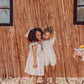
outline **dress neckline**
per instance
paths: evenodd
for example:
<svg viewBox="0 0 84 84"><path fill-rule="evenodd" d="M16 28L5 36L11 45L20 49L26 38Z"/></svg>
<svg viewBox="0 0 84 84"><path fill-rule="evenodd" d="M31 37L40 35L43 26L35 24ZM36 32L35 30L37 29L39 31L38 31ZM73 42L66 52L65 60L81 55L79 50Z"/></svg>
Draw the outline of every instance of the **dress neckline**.
<svg viewBox="0 0 84 84"><path fill-rule="evenodd" d="M33 44L37 44L42 45L40 43L36 42L31 42L33 43L29 44L29 46Z"/></svg>

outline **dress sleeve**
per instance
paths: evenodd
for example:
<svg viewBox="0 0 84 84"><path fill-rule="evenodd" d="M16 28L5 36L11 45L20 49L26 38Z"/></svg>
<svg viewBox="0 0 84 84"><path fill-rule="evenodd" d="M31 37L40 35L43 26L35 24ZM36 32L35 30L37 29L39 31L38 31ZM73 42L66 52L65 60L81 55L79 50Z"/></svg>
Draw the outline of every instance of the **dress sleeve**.
<svg viewBox="0 0 84 84"><path fill-rule="evenodd" d="M55 36L52 40L51 38L51 44L53 45L56 38Z"/></svg>
<svg viewBox="0 0 84 84"><path fill-rule="evenodd" d="M38 45L38 43L31 43L29 46L30 49L33 45Z"/></svg>

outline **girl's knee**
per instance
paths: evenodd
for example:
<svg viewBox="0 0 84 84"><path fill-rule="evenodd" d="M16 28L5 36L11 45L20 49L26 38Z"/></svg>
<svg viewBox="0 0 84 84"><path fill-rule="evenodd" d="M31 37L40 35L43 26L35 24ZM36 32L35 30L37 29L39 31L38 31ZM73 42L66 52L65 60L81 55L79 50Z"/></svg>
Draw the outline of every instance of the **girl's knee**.
<svg viewBox="0 0 84 84"><path fill-rule="evenodd" d="M35 78L37 78L37 75L32 76Z"/></svg>

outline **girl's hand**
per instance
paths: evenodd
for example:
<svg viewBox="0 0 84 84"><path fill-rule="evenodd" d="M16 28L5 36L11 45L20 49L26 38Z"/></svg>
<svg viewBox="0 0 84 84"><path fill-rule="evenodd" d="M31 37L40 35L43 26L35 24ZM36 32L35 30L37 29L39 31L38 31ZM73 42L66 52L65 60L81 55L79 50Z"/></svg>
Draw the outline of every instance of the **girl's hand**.
<svg viewBox="0 0 84 84"><path fill-rule="evenodd" d="M57 63L60 63L60 57L57 58Z"/></svg>
<svg viewBox="0 0 84 84"><path fill-rule="evenodd" d="M57 63L60 63L60 60L57 60Z"/></svg>
<svg viewBox="0 0 84 84"><path fill-rule="evenodd" d="M33 68L37 68L37 64L33 64Z"/></svg>

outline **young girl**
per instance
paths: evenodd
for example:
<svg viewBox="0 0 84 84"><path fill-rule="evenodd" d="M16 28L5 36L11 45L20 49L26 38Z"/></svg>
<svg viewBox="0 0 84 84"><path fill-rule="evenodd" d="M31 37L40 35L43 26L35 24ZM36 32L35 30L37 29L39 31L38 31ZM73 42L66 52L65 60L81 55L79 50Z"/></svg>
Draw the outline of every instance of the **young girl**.
<svg viewBox="0 0 84 84"><path fill-rule="evenodd" d="M33 84L37 84L37 76L43 76L44 74L44 65L43 54L42 56L43 52L42 54L41 40L42 36L42 32L40 28L33 28L35 29L31 29L28 33L28 41L32 43L29 45L29 47L30 49L27 61L26 63L25 72L29 74L29 75L33 75Z"/></svg>
<svg viewBox="0 0 84 84"><path fill-rule="evenodd" d="M55 50L56 52L58 54L55 48L54 44L55 38L56 40L55 33L55 32L53 28L49 26L48 26L44 28L43 28L42 32L43 30L43 38L44 40L42 42L44 57L44 61L45 71L45 84L47 82L48 68L49 64L51 64L53 76L53 81L55 84L55 78L56 80L55 75L55 69L56 61L56 57ZM59 55L57 55L57 56L58 56Z"/></svg>

